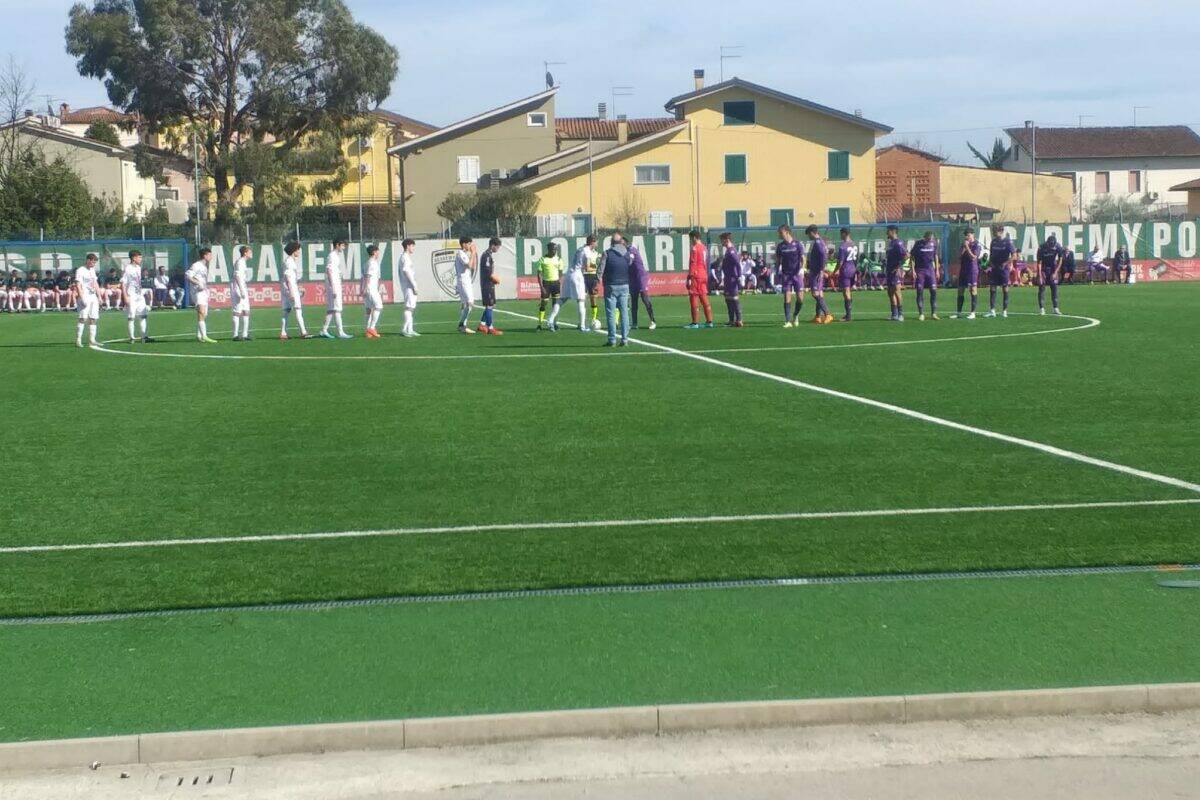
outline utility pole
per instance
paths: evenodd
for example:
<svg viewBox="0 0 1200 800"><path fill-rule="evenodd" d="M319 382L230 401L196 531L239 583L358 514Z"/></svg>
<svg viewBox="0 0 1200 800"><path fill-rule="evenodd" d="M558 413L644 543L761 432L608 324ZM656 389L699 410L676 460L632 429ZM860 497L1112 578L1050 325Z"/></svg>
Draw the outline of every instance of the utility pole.
<svg viewBox="0 0 1200 800"><path fill-rule="evenodd" d="M361 242L363 238L363 218L364 214L363 203L363 163L362 154L363 150L362 143L363 135L358 136L358 163L357 167L358 175L358 217L359 241Z"/></svg>
<svg viewBox="0 0 1200 800"><path fill-rule="evenodd" d="M1031 166L1030 170L1031 180L1031 195L1030 218L1032 223L1036 225L1036 127L1033 120L1028 120L1024 123L1031 134L1031 148L1030 152L1031 160Z"/></svg>
<svg viewBox="0 0 1200 800"><path fill-rule="evenodd" d="M200 173L198 155L198 146L195 128L193 126L192 133L192 140L194 169L193 173L194 185L194 198L196 209L195 239L197 248L201 243L201 211L200 188Z"/></svg>
<svg viewBox="0 0 1200 800"><path fill-rule="evenodd" d="M588 233L593 233L596 227L594 213L593 171L593 140L589 134L587 145L588 161L588 201L589 229Z"/></svg>

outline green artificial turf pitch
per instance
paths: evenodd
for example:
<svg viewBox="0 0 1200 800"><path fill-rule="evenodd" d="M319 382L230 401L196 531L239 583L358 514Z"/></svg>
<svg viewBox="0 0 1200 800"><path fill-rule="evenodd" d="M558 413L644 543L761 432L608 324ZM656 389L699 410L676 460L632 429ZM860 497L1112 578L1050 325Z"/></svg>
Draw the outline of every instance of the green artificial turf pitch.
<svg viewBox="0 0 1200 800"><path fill-rule="evenodd" d="M108 352L75 349L73 315L53 313L0 316L0 414L5 418L2 547L506 524L502 531L0 554L0 617L489 590L760 577L1200 561L1197 505L1030 510L803 520L742 519L759 514L1197 499L1195 492L642 346L604 351L603 337L571 330L537 333L527 318L498 313L506 337L455 334L456 306L429 303L418 310L419 340L400 338L400 309L386 308L381 341L277 341L277 309L255 310L255 342L229 342L229 312L215 310L209 325L221 344L196 344L191 312L154 312L150 345L122 343L124 315L106 312L100 327ZM1191 482L1200 482L1197 342L1199 285L1064 287L1064 317L1036 317L1033 289L1016 290L1010 319L948 320L954 293L941 292L942 321L918 323L909 292L905 325L888 323L882 293L858 293L855 323L783 329L778 297L747 297L747 328L686 331L686 300L658 297L659 328L638 338L756 370ZM529 523L650 519L635 527L526 528ZM651 520L680 516L728 518L665 526ZM537 303L508 302L504 311L534 315ZM309 327L319 329L321 309L308 310Z"/></svg>

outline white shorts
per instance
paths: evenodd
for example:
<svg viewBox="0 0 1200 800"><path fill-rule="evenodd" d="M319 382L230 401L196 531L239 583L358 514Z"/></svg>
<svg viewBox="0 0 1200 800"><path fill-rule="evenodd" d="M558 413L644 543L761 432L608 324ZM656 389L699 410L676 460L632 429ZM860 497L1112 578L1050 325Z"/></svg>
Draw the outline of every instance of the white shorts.
<svg viewBox="0 0 1200 800"><path fill-rule="evenodd" d="M200 307L207 307L209 304L209 290L205 289L194 293L192 299L193 305Z"/></svg>
<svg viewBox="0 0 1200 800"><path fill-rule="evenodd" d="M405 288L403 300L405 308L411 310L417 307L418 300L416 292Z"/></svg>
<svg viewBox="0 0 1200 800"><path fill-rule="evenodd" d="M462 304L472 305L474 302L473 284L461 278L456 281L456 293Z"/></svg>
<svg viewBox="0 0 1200 800"><path fill-rule="evenodd" d="M560 300L583 300L587 298L585 282L582 272L578 271L570 271L564 278L562 285L562 292L560 296Z"/></svg>
<svg viewBox="0 0 1200 800"><path fill-rule="evenodd" d="M231 293L231 312L234 314L248 314L250 310L249 298L240 296Z"/></svg>
<svg viewBox="0 0 1200 800"><path fill-rule="evenodd" d="M128 295L129 301L126 306L127 318L131 320L147 315L148 311L144 296L140 293Z"/></svg>
<svg viewBox="0 0 1200 800"><path fill-rule="evenodd" d="M368 290L364 294L363 305L368 310L380 310L383 306L381 296L378 290Z"/></svg>
<svg viewBox="0 0 1200 800"><path fill-rule="evenodd" d="M329 293L326 297L326 308L328 312L341 312L343 309L343 298L341 293Z"/></svg>
<svg viewBox="0 0 1200 800"><path fill-rule="evenodd" d="M86 299L80 298L77 302L77 311L79 319L84 320L99 320L99 302L97 298Z"/></svg>

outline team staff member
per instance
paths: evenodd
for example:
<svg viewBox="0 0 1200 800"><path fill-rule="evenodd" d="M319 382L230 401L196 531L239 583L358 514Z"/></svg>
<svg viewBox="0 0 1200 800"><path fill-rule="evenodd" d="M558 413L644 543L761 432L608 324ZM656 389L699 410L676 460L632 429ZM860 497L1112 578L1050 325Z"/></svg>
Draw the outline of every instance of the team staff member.
<svg viewBox="0 0 1200 800"><path fill-rule="evenodd" d="M563 260L558 254L558 245L550 242L547 246L546 254L534 265L538 277L540 293L540 300L537 330L542 330L546 322L546 310L549 303L557 303L561 290L561 277L563 270Z"/></svg>
<svg viewBox="0 0 1200 800"><path fill-rule="evenodd" d="M479 267L481 304L485 307L477 332L496 336L503 335L503 331L496 328L494 324L494 310L496 303L496 287L500 281L499 277L495 274L495 256L501 248L502 243L499 238L493 237L489 240L489 245L480 258Z"/></svg>
<svg viewBox="0 0 1200 800"><path fill-rule="evenodd" d="M703 327L712 328L714 327L711 305L708 296L708 248L701 240L701 233L697 230L692 230L689 234L691 245L689 255L689 268L686 282L691 314L691 323L685 327L692 329L697 329L703 326L699 322L699 307L703 308L706 322Z"/></svg>
<svg viewBox="0 0 1200 800"><path fill-rule="evenodd" d="M982 246L977 240L973 229L968 228L965 233L964 243L960 255L960 264L957 285L957 311L952 318L957 318L962 315L964 304L964 295L969 289L970 297L970 311L966 318L973 321L976 317L978 294L978 288L980 269L980 258L982 254Z"/></svg>
<svg viewBox="0 0 1200 800"><path fill-rule="evenodd" d="M629 289L630 267L629 253L622 236L619 232L614 232L611 238L610 248L604 254L602 278L604 288L607 328L608 336L605 346L610 347L617 345L623 347L627 345L630 325L630 293ZM618 339L618 316L620 326Z"/></svg>

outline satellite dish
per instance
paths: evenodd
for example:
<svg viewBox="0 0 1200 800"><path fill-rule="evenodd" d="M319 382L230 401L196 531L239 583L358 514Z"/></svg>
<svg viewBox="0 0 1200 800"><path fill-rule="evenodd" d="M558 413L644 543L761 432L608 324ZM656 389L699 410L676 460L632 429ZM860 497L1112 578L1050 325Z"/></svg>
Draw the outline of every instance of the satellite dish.
<svg viewBox="0 0 1200 800"><path fill-rule="evenodd" d="M555 84L554 79L551 73L548 70L545 75L547 88L553 88Z"/></svg>

